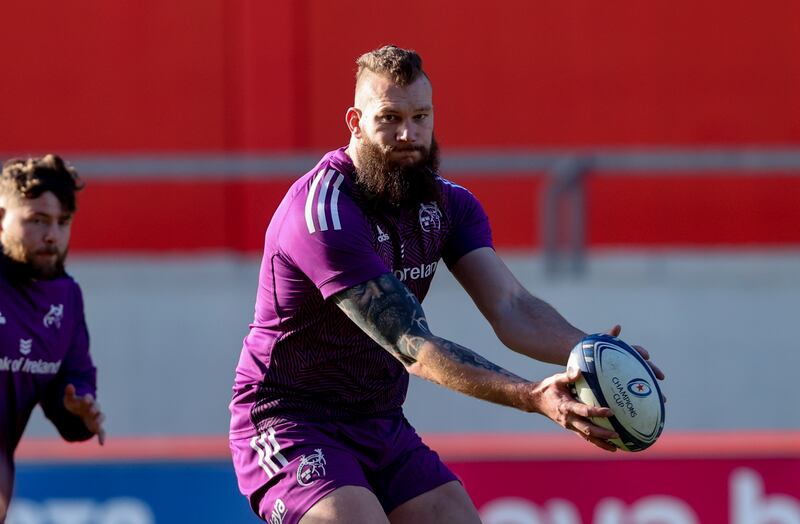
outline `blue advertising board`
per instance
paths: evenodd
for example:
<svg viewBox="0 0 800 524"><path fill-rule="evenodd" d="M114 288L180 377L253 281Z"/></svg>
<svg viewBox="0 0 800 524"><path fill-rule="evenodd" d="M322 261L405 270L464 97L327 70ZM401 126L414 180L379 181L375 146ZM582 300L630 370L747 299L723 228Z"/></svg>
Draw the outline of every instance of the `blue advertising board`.
<svg viewBox="0 0 800 524"><path fill-rule="evenodd" d="M207 461L80 463L19 463L17 469L15 493L10 508L7 524L155 524L204 523L213 524L254 523L261 522L252 512L245 498L239 493L234 473L229 460L211 460Z"/></svg>

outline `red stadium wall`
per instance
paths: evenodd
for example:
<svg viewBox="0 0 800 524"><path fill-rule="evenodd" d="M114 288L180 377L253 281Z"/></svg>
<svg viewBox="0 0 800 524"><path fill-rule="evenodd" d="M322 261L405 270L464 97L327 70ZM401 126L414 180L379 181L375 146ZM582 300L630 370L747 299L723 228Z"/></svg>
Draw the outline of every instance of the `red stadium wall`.
<svg viewBox="0 0 800 524"><path fill-rule="evenodd" d="M4 4L0 49L4 71L0 104L0 150L25 152L44 148L62 151L254 150L326 149L347 139L342 115L351 100L355 56L387 41L419 49L435 84L438 134L445 147L622 145L797 144L800 140L800 30L800 4L787 0L763 3L679 2L659 0L642 5L611 6L586 0L564 3L513 1L488 3L475 0L408 1L400 9L350 0L327 2L307 0L178 1L136 0L73 2L37 0Z"/></svg>
<svg viewBox="0 0 800 524"><path fill-rule="evenodd" d="M264 153L331 149L347 140L342 114L351 101L355 56L387 41L419 49L436 86L437 134L444 150L521 149L653 146L796 146L800 141L800 30L800 4L786 0L766 3L650 2L645 6L614 7L584 0L570 3L532 3L521 0L487 4L473 0L411 1L389 13L384 6L348 0L333 3L308 0L164 2L153 0L75 3L37 0L4 5L0 52L5 73L0 88L0 152L28 154L47 152L139 153L245 151ZM722 246L770 246L800 243L797 179L755 172L750 176L613 177L613 172L589 178L589 245ZM89 180L75 234L74 251L257 250L267 220L294 172L283 181L131 179ZM492 219L499 247L537 248L541 177L504 174L463 180L482 199Z"/></svg>

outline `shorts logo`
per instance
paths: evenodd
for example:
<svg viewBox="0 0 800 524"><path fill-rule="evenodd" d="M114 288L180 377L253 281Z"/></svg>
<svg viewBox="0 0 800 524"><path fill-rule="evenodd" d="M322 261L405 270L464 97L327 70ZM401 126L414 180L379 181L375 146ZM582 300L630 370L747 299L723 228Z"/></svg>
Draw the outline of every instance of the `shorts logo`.
<svg viewBox="0 0 800 524"><path fill-rule="evenodd" d="M60 329L63 316L64 307L62 303L57 306L51 304L49 312L43 317L43 325L48 328L54 325Z"/></svg>
<svg viewBox="0 0 800 524"><path fill-rule="evenodd" d="M428 232L432 229L440 229L441 225L441 218L442 214L436 202L432 202L428 204L421 203L419 213L419 221L423 231Z"/></svg>
<svg viewBox="0 0 800 524"><path fill-rule="evenodd" d="M326 460L321 449L316 449L314 453L308 456L302 455L297 471L297 482L302 486L309 486L317 479L325 476L326 472L325 468Z"/></svg>
<svg viewBox="0 0 800 524"><path fill-rule="evenodd" d="M258 464L267 474L271 478L278 472L281 466L288 466L288 461L280 452L280 446L276 439L274 430L271 426L266 432L262 432L259 436L255 436L251 439L250 444L251 448L255 450L258 455ZM275 459L280 465L276 464Z"/></svg>
<svg viewBox="0 0 800 524"><path fill-rule="evenodd" d="M269 524L283 524L284 517L286 513L286 507L283 501L279 497L275 503L269 519Z"/></svg>

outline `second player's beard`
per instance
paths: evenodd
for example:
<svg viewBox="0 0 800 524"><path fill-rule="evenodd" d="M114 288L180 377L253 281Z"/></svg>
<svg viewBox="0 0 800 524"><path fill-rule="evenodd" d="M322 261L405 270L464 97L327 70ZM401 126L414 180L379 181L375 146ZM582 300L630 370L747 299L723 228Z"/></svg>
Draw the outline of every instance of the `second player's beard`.
<svg viewBox="0 0 800 524"><path fill-rule="evenodd" d="M440 200L440 189L437 180L437 174L439 166L439 149L434 137L429 148L422 146L412 146L405 148L383 147L364 138L358 148L359 167L356 171L357 183L374 205L389 204L396 206L415 206L420 203ZM420 152L421 160L409 165L402 165L388 159L392 151L416 150Z"/></svg>
<svg viewBox="0 0 800 524"><path fill-rule="evenodd" d="M55 278L64 274L65 270L65 261L67 254L67 250L59 251L57 247L53 246L41 249L35 252L31 252L20 242L12 239L4 238L2 248L3 254L13 263L17 276L24 279L47 280ZM54 261L42 262L36 260L37 254L57 255Z"/></svg>

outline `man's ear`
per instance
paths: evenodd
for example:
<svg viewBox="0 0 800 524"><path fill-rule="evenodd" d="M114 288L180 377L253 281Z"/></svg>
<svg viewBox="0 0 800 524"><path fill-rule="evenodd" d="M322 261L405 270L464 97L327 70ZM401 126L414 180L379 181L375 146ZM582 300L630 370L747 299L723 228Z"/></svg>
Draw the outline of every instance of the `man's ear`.
<svg viewBox="0 0 800 524"><path fill-rule="evenodd" d="M361 111L354 107L350 107L347 111L345 117L347 126L351 133L354 137L360 139L362 135L362 131L360 127Z"/></svg>

